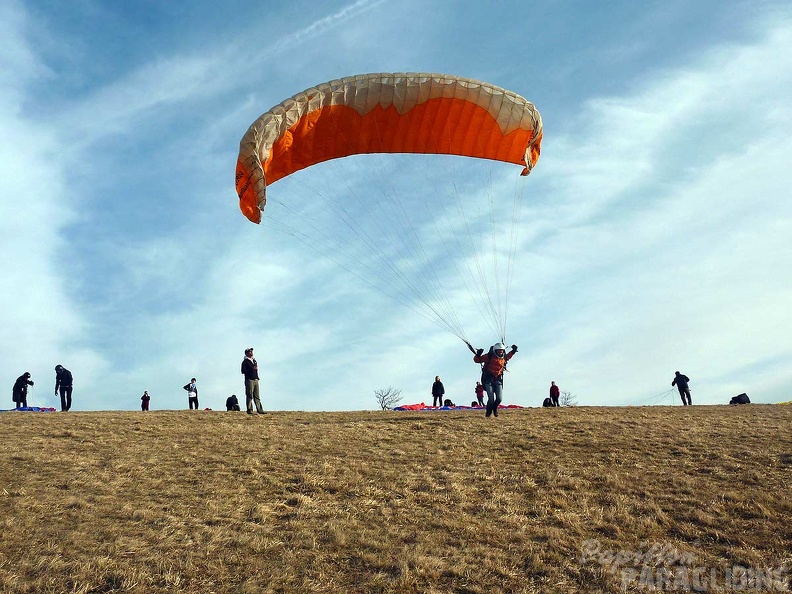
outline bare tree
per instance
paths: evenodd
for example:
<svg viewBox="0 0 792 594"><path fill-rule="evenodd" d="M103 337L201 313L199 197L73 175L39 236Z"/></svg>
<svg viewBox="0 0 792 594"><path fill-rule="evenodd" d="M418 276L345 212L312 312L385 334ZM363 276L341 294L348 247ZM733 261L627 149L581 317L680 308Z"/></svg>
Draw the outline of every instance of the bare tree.
<svg viewBox="0 0 792 594"><path fill-rule="evenodd" d="M401 390L389 386L388 388L378 389L374 391L376 399L382 410L389 410L393 408L393 406L401 400Z"/></svg>
<svg viewBox="0 0 792 594"><path fill-rule="evenodd" d="M562 406L576 406L577 404L576 396L571 393L572 392L566 391L561 391L559 401Z"/></svg>

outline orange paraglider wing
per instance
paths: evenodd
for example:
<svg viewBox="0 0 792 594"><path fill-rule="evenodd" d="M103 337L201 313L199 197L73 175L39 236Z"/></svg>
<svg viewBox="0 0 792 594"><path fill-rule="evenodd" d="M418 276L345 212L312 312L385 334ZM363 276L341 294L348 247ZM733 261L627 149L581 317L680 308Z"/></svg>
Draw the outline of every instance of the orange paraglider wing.
<svg viewBox="0 0 792 594"><path fill-rule="evenodd" d="M295 172L318 163L350 155L370 153L427 153L456 155L501 161L524 165L523 175L527 175L538 161L542 137L542 117L531 103L515 93L480 81L448 75L416 73L358 75L327 82L302 92L274 107L256 120L241 140L236 172L236 187L242 212L252 221L258 223L266 201L266 186Z"/></svg>

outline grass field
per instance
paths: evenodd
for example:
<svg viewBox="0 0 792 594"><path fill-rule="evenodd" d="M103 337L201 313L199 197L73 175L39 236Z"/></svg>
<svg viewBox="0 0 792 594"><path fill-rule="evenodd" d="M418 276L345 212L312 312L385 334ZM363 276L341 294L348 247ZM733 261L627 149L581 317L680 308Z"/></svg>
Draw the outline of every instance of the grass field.
<svg viewBox="0 0 792 594"><path fill-rule="evenodd" d="M711 592L753 589L772 592L791 585L792 565L792 406L750 405L709 407L575 408L510 410L488 420L481 412L405 413L401 412L272 413L261 416L203 411L35 413L0 414L0 592L176 592L258 593L357 592L429 593L572 592L679 591L702 589Z"/></svg>

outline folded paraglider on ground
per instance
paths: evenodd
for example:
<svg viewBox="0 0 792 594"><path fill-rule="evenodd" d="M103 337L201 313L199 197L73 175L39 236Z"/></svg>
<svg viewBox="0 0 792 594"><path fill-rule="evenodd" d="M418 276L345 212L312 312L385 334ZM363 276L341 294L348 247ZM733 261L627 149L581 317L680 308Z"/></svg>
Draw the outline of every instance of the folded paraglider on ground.
<svg viewBox="0 0 792 594"><path fill-rule="evenodd" d="M466 405L436 407L428 406L424 403L418 404L403 405L394 407L393 411L440 411L463 410L473 410L480 411L486 409L481 406L464 406ZM523 406L511 404L512 405L501 405L499 409L523 409Z"/></svg>

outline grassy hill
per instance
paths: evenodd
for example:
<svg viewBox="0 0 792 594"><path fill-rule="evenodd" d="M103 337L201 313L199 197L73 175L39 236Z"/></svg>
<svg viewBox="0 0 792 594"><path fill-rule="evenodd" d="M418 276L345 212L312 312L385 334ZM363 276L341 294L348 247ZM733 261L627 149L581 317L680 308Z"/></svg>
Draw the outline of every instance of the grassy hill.
<svg viewBox="0 0 792 594"><path fill-rule="evenodd" d="M742 585L769 591L790 583L792 555L792 407L771 405L673 407L529 409L503 412L497 420L476 412L411 413L379 412L248 414L199 411L36 413L0 414L0 592L241 592L392 592L397 593L602 592L676 590L703 584L708 592L730 591Z"/></svg>

